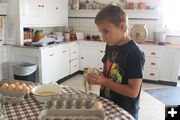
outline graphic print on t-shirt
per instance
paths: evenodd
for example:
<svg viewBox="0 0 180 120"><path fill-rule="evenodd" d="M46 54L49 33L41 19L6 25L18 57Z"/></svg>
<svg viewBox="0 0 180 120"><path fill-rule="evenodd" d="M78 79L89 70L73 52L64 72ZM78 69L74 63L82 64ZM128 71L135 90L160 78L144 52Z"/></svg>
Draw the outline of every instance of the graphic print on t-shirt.
<svg viewBox="0 0 180 120"><path fill-rule="evenodd" d="M109 56L107 60L104 64L104 73L105 77L106 77L112 80L117 83L121 83L122 81L122 76L119 71L118 64L116 63L116 59L118 55L119 54L115 51L113 51L111 55L112 56ZM106 88L104 89L105 97L107 98L111 97L110 93L110 89Z"/></svg>

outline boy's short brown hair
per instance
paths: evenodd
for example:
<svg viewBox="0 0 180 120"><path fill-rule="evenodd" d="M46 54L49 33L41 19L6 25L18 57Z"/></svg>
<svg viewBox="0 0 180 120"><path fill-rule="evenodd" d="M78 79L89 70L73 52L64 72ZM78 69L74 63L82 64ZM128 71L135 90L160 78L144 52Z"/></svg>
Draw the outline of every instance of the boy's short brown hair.
<svg viewBox="0 0 180 120"><path fill-rule="evenodd" d="M122 8L119 7L114 5L109 5L105 7L96 15L95 22L95 24L98 24L103 21L107 21L113 24L117 27L118 27L121 22L123 22L127 24L128 20L128 18L126 14L122 9Z"/></svg>

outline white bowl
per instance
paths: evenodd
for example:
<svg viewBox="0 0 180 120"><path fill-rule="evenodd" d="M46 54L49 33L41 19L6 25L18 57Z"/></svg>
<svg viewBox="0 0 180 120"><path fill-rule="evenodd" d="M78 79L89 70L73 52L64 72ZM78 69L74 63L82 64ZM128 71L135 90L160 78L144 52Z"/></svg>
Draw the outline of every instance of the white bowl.
<svg viewBox="0 0 180 120"><path fill-rule="evenodd" d="M31 91L34 96L36 99L37 100L42 103L46 102L50 100L51 100L52 97L58 94L61 94L63 90L62 89L59 85L52 85L48 84L50 85L39 85L33 88L32 89ZM42 93L45 92L47 93L48 94L46 94ZM52 93L49 93L46 92L50 92Z"/></svg>

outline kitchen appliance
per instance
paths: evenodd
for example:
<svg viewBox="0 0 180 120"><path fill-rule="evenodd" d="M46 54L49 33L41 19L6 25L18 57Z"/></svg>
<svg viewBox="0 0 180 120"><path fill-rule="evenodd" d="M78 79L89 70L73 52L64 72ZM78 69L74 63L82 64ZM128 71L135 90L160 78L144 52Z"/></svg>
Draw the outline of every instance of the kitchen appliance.
<svg viewBox="0 0 180 120"><path fill-rule="evenodd" d="M131 39L136 41L138 43L143 43L146 38L148 34L147 28L146 28L145 24L134 24L132 28L131 27L130 35Z"/></svg>

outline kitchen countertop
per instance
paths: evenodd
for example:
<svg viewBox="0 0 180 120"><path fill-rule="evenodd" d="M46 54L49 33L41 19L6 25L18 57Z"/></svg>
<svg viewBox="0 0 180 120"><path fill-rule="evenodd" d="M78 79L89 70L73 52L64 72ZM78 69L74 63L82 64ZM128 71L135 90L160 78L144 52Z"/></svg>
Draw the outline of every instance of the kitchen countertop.
<svg viewBox="0 0 180 120"><path fill-rule="evenodd" d="M91 43L95 42L102 43L106 43L104 41L100 41L88 40L77 40L73 41L67 41L56 44L53 44L42 47L38 47L23 45L12 45L16 47L28 48L37 49L41 49L49 47L53 47L59 45L70 43L77 42L82 42L80 41L85 42L93 42ZM180 47L180 44L168 44L160 45L156 43L146 42L143 43L139 45L146 45L159 46L174 47Z"/></svg>

